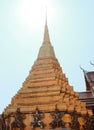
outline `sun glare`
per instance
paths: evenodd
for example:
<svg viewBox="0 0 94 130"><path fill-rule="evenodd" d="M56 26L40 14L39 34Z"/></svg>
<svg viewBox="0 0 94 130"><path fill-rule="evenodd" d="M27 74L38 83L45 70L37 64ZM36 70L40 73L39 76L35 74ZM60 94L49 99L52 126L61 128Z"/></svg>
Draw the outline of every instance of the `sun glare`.
<svg viewBox="0 0 94 130"><path fill-rule="evenodd" d="M23 0L22 3L21 7L20 8L19 14L22 21L26 23L24 24L28 24L26 25L30 28L32 27L37 28L42 25L44 25L46 14L46 6L47 8L47 15L48 23L51 22L51 19L53 16L52 17L53 13L51 3L47 0Z"/></svg>

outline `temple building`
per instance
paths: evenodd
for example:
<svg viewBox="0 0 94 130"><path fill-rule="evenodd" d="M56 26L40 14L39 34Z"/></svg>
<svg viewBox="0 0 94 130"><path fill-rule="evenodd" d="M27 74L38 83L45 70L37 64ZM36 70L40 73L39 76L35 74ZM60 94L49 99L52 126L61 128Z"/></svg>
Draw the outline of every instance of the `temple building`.
<svg viewBox="0 0 94 130"><path fill-rule="evenodd" d="M87 109L86 104L86 102L82 102L79 98L79 93L74 91L73 86L70 86L67 79L65 74L63 72L61 67L55 54L54 49L51 43L48 28L47 21L46 19L45 25L43 42L39 50L38 56L31 69L28 76L22 85L22 86L18 91L16 95L12 98L11 103L7 106L2 114L1 113L0 120L0 125L1 129L0 130L41 130L39 129L46 130L94 130L94 117L93 113L91 109ZM81 99L81 95L80 93L80 97Z"/></svg>
<svg viewBox="0 0 94 130"><path fill-rule="evenodd" d="M87 71L83 69L82 68L83 72L86 86L86 91L82 92L79 93L79 99L84 102L86 102L86 104L87 108L92 109L92 110L94 114L94 71ZM94 66L93 63L92 65Z"/></svg>

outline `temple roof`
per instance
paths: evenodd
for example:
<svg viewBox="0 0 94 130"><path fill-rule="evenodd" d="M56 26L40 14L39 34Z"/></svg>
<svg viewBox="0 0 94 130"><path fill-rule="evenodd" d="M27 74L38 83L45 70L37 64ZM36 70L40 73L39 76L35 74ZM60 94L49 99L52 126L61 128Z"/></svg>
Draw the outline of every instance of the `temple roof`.
<svg viewBox="0 0 94 130"><path fill-rule="evenodd" d="M93 86L94 88L94 71L87 71L82 68L84 75L86 86L86 90L91 91L92 89Z"/></svg>

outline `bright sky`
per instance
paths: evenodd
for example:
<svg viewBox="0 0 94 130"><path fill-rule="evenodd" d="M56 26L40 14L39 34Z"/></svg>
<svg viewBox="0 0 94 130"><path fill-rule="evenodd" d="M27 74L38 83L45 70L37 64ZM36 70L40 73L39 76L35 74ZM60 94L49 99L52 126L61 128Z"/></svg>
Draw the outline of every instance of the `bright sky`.
<svg viewBox="0 0 94 130"><path fill-rule="evenodd" d="M0 114L6 106L11 102L11 98L15 95L22 85L29 73L33 64L37 57L38 52L43 40L44 27L45 19L45 7L47 3L48 15L48 24L51 42L54 47L55 53L58 59L63 71L66 75L69 81L70 85L74 86L74 91L85 91L85 86L83 74L79 67L81 65L84 69L89 71L94 70L94 67L90 65L90 61L94 62L94 0L37 0L0 0L0 90Z"/></svg>

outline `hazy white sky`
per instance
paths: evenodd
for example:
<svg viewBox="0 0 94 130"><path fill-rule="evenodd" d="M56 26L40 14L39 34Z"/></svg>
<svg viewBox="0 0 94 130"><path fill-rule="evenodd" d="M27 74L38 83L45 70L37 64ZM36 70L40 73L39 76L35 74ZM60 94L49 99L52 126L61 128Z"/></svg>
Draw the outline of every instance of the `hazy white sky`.
<svg viewBox="0 0 94 130"><path fill-rule="evenodd" d="M37 0L0 0L0 93L0 114L6 106L11 102L11 98L15 95L22 85L30 70L33 64L37 57L38 52L43 40L44 27L45 21L45 3L47 3L48 9L48 24L51 42L54 47L55 53L58 59L63 71L68 78L70 85L74 86L75 91L85 91L85 86L83 74L79 67L80 64L84 69L89 71L94 70L94 67L90 65L90 61L94 62L94 0Z"/></svg>

